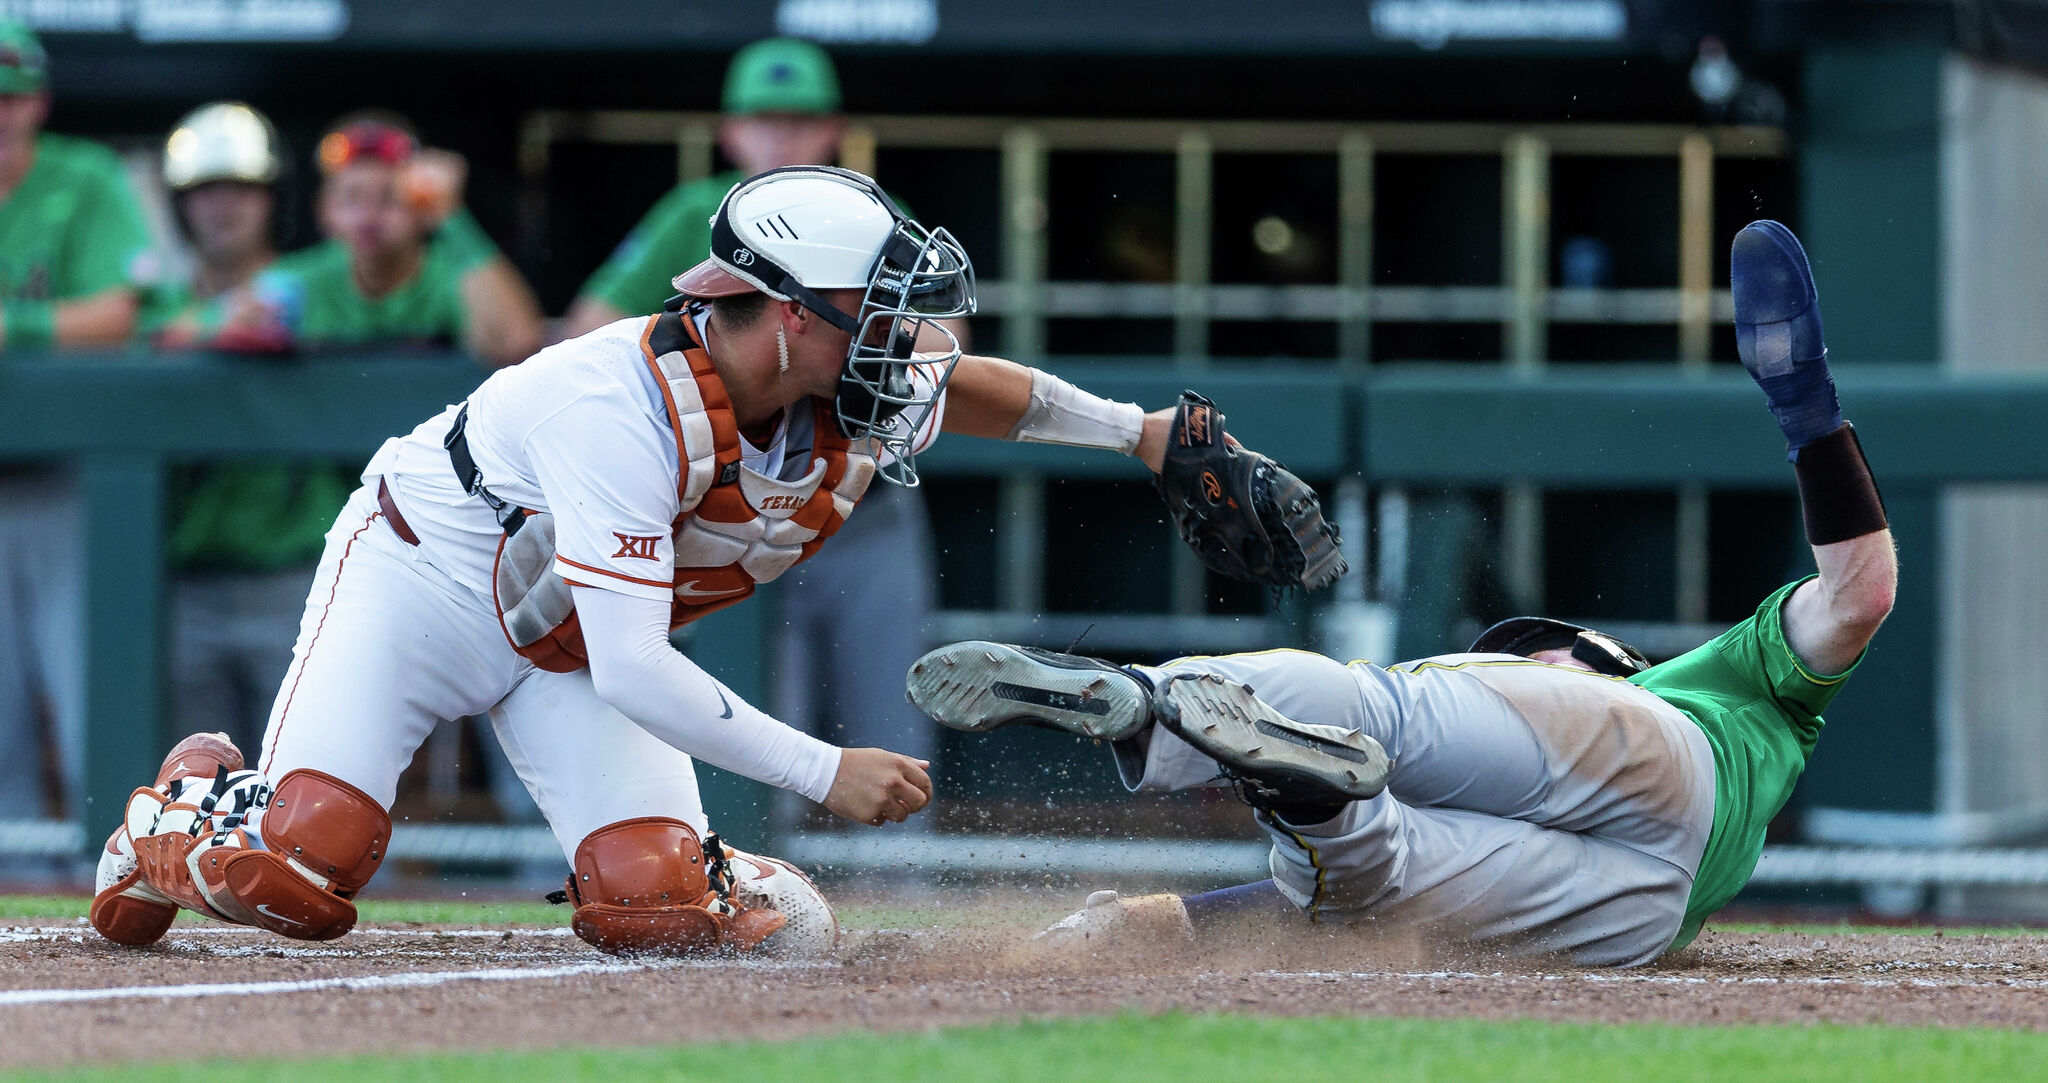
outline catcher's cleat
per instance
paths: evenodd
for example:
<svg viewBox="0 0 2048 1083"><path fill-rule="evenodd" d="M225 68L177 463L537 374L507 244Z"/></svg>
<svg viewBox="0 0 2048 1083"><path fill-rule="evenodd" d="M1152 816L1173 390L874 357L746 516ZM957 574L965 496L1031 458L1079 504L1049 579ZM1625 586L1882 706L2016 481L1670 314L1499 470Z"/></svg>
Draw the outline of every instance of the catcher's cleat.
<svg viewBox="0 0 2048 1083"><path fill-rule="evenodd" d="M245 766L243 755L226 733L202 733L188 736L176 745L165 758L156 779L157 787L188 777L214 777L223 765L231 772L241 771Z"/></svg>
<svg viewBox="0 0 2048 1083"><path fill-rule="evenodd" d="M96 895L89 909L89 920L96 930L113 942L131 946L147 946L169 931L178 910L178 904L142 881L133 839L149 834L169 799L164 788L184 779L214 777L224 768L231 773L243 769L243 755L225 733L200 733L189 736L173 747L160 766L154 789L137 789L131 796L121 826L116 829L101 852L96 877Z"/></svg>
<svg viewBox="0 0 2048 1083"><path fill-rule="evenodd" d="M1380 743L1359 731L1293 720L1259 699L1251 687L1213 674L1187 674L1162 682L1152 694L1155 715L1164 727L1219 764L1226 775L1240 783L1246 800L1260 809L1338 805L1374 797L1384 790L1391 763Z"/></svg>
<svg viewBox="0 0 2048 1083"><path fill-rule="evenodd" d="M1770 407L1794 452L1841 427L1843 417L1827 361L1817 292L1805 251L1791 231L1775 221L1761 220L1742 228L1731 246L1731 281L1738 349L1743 365L1765 393Z"/></svg>
<svg viewBox="0 0 2048 1083"><path fill-rule="evenodd" d="M1081 656L984 641L964 641L933 650L914 662L907 676L907 695L911 702L941 724L967 732L988 732L1015 723L1058 729L1091 738L1121 740L1136 736L1151 720L1150 685L1139 676L1107 662Z"/></svg>

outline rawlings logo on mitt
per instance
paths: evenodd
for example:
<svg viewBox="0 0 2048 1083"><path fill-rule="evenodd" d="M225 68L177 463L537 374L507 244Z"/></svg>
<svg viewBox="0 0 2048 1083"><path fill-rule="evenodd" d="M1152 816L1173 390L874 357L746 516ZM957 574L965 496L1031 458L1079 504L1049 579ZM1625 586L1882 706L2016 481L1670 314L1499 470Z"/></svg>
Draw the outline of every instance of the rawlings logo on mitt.
<svg viewBox="0 0 2048 1083"><path fill-rule="evenodd" d="M1271 458L1233 444L1224 433L1224 418L1210 401L1191 391L1183 392L1171 427L1163 467L1155 482L1184 541L1195 551L1205 565L1223 575L1280 588L1319 589L1345 574L1349 568L1337 549L1338 532L1323 516L1314 490Z"/></svg>

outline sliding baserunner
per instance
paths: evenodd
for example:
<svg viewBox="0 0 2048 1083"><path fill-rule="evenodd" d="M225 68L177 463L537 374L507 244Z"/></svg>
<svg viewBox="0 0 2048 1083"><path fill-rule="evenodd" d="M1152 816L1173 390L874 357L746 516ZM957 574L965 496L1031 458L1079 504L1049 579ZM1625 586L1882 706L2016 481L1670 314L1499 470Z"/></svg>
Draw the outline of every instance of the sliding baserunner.
<svg viewBox="0 0 2048 1083"><path fill-rule="evenodd" d="M1891 607L1898 571L1882 505L1853 429L1844 421L1826 361L1816 295L1804 250L1784 226L1764 220L1735 237L1732 274L1739 350L1787 438L1818 574L1777 590L1748 618L1708 644L1656 667L1612 636L1542 618L1518 618L1489 629L1466 652L1384 667L1286 649L1122 668L1087 658L973 641L928 653L909 673L910 698L940 722L972 732L1034 722L1112 741L1121 775L1133 790L1172 790L1228 781L1237 784L1272 841L1272 880L1204 895L1126 899L1105 891L1043 936L1102 944L1133 924L1186 937L1245 907L1296 907L1312 916L1349 915L1510 950L1562 953L1581 965L1634 966L1686 945L1753 873L1767 824L1783 805L1813 752L1827 708Z"/></svg>

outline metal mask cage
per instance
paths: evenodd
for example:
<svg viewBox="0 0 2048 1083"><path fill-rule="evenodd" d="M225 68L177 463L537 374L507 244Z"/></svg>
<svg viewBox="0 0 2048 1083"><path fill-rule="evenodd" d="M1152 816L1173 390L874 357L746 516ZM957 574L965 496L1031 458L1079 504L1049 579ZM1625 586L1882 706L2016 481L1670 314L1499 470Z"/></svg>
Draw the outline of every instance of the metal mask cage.
<svg viewBox="0 0 2048 1083"><path fill-rule="evenodd" d="M834 404L842 434L855 441L867 441L878 459L889 459L878 471L885 480L910 488L919 483L914 461L916 437L946 387L963 351L956 335L939 321L970 316L977 310L975 280L970 260L957 240L945 229L928 230L911 219L899 219L894 234L884 245L858 313L859 330L854 334ZM916 344L928 328L944 339L944 350L915 354ZM914 365L922 378L912 378Z"/></svg>

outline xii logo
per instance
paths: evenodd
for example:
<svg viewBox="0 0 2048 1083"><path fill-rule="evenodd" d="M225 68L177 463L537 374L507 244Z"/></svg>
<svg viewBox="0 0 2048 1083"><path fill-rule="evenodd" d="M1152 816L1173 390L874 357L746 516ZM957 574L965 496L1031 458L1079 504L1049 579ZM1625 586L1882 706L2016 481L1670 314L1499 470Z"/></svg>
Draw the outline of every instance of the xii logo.
<svg viewBox="0 0 2048 1083"><path fill-rule="evenodd" d="M635 536L614 532L614 537L620 541L620 549L613 554L613 558L635 558L653 561L658 560L655 548L661 536Z"/></svg>

